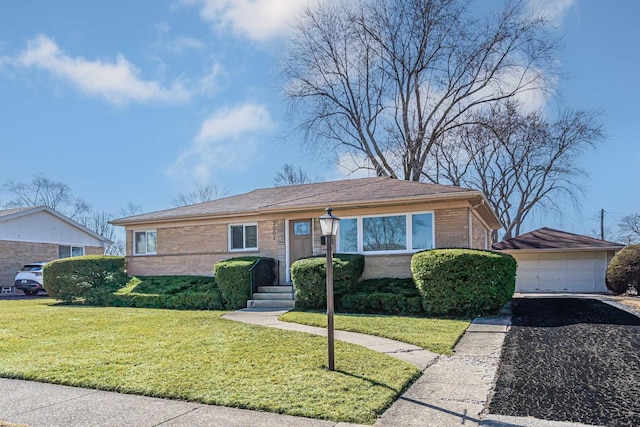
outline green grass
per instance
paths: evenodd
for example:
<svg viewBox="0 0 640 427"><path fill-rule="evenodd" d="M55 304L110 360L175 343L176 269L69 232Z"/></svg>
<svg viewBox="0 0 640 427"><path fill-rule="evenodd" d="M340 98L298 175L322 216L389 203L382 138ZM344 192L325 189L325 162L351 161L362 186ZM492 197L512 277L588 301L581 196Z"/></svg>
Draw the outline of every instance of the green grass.
<svg viewBox="0 0 640 427"><path fill-rule="evenodd" d="M439 354L451 355L455 345L471 323L466 320L455 320L434 318L373 315L340 314L334 316L335 329L361 333L383 337L409 343ZM326 314L314 312L292 311L280 316L280 320L290 322L319 327L327 327Z"/></svg>
<svg viewBox="0 0 640 427"><path fill-rule="evenodd" d="M370 424L421 374L417 367L360 347L340 342L336 342L336 372L326 371L326 339L302 333L242 324L220 318L222 311L185 311L57 305L51 300L0 300L0 376L185 400L340 421Z"/></svg>

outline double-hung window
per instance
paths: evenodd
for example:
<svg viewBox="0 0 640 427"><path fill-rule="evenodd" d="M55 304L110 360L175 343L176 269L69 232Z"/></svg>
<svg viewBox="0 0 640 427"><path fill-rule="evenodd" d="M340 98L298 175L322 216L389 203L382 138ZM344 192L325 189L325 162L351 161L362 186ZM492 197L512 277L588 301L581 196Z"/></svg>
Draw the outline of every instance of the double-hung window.
<svg viewBox="0 0 640 427"><path fill-rule="evenodd" d="M256 250L258 249L257 228L257 224L240 224L236 225L230 225L229 230L229 249L232 251L245 251Z"/></svg>
<svg viewBox="0 0 640 427"><path fill-rule="evenodd" d="M434 235L433 230L433 215L430 211L423 213L397 214L358 217L341 219L338 236L338 251L346 253L380 253L411 252L433 248Z"/></svg>
<svg viewBox="0 0 640 427"><path fill-rule="evenodd" d="M66 258L70 257L81 256L85 254L85 250L83 246L75 246L59 245L58 248L58 258Z"/></svg>
<svg viewBox="0 0 640 427"><path fill-rule="evenodd" d="M157 231L135 231L134 234L134 255L149 255L157 253Z"/></svg>

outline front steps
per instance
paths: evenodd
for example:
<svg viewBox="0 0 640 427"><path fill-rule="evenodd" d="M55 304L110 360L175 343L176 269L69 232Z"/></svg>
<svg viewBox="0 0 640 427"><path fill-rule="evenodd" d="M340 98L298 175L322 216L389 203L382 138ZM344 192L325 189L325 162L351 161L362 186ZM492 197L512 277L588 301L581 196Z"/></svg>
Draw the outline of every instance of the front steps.
<svg viewBox="0 0 640 427"><path fill-rule="evenodd" d="M253 299L247 301L247 308L268 308L289 309L293 309L295 306L293 286L289 284L274 286L262 286L258 287L258 292L253 294Z"/></svg>

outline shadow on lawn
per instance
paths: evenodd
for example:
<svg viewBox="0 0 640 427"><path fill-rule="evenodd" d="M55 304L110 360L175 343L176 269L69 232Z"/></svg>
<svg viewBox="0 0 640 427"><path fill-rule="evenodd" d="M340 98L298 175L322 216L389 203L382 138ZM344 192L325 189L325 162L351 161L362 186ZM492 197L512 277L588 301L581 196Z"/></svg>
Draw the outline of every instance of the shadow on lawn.
<svg viewBox="0 0 640 427"><path fill-rule="evenodd" d="M392 391L396 393L401 393L413 383L419 376L419 375L412 379L403 390L399 390L384 383L379 382L363 376L350 373L336 368L335 372L354 378L367 382L373 386L377 386L385 388ZM326 365L322 367L326 370Z"/></svg>

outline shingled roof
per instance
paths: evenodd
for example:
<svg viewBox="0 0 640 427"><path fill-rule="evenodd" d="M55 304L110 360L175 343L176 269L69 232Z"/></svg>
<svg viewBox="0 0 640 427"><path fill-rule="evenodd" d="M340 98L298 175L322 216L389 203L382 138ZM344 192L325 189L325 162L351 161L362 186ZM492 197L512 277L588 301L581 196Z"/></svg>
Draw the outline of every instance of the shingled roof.
<svg viewBox="0 0 640 427"><path fill-rule="evenodd" d="M0 210L0 218L8 216L25 211L32 209L31 207L22 207L20 208L14 208L2 210Z"/></svg>
<svg viewBox="0 0 640 427"><path fill-rule="evenodd" d="M347 206L367 206L387 202L391 204L408 200L417 201L425 199L483 197L480 192L466 188L401 180L385 177L367 178L258 189L244 194L192 205L123 218L113 221L116 226L136 223L204 217L213 217L280 212L325 207L329 204L334 207Z"/></svg>
<svg viewBox="0 0 640 427"><path fill-rule="evenodd" d="M621 249L625 245L581 235L544 227L528 233L493 244L491 249L498 250L577 250L610 249L614 250Z"/></svg>

